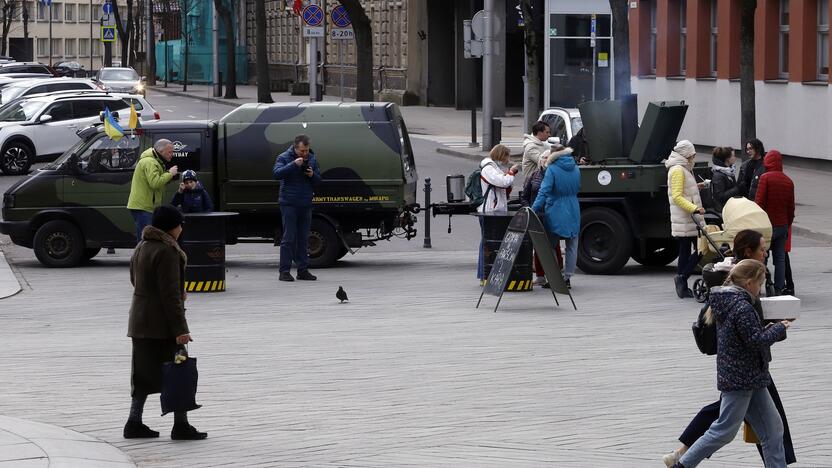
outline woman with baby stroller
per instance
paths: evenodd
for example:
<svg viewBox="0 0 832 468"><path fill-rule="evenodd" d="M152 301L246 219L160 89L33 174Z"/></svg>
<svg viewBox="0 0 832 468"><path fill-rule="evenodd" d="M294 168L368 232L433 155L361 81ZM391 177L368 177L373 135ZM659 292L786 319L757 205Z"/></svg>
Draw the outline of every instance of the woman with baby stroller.
<svg viewBox="0 0 832 468"><path fill-rule="evenodd" d="M710 284L716 286L723 284L734 264L746 259L752 259L764 263L767 250L765 238L759 231L747 229L737 233L733 240L733 257L728 257L713 266L713 276L709 276ZM679 438L682 445L671 453L664 455L663 460L667 467L672 467L720 416L721 399L703 407L688 425ZM772 378L767 388L781 419L783 427L783 445L785 452L785 459L787 464L795 463L796 459L788 425L784 409L773 380ZM760 321L763 322L762 307L759 298L754 297L753 305ZM758 443L757 448L762 458L762 448ZM704 309L708 308L707 304Z"/></svg>

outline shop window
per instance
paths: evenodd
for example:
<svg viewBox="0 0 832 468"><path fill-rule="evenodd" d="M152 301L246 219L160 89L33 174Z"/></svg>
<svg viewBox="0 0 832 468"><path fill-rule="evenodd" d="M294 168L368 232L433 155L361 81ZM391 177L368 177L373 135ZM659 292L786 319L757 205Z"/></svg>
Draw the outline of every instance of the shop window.
<svg viewBox="0 0 832 468"><path fill-rule="evenodd" d="M818 11L817 44L818 57L817 58L817 79L823 81L828 81L829 73L829 0L818 0Z"/></svg>
<svg viewBox="0 0 832 468"><path fill-rule="evenodd" d="M779 61L778 76L782 79L789 79L789 73L789 0L780 0L779 17Z"/></svg>
<svg viewBox="0 0 832 468"><path fill-rule="evenodd" d="M653 76L656 74L657 54L657 5L655 0L649 1L650 21L650 38L649 42L650 46L650 72Z"/></svg>
<svg viewBox="0 0 832 468"><path fill-rule="evenodd" d="M718 53L718 27L717 16L718 8L717 6L718 0L710 0L710 75L716 77L717 73Z"/></svg>

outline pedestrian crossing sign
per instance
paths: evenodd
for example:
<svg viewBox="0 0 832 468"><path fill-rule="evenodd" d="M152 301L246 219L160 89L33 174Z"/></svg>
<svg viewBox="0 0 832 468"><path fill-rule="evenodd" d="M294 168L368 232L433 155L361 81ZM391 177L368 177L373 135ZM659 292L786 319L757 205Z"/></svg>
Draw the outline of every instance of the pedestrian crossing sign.
<svg viewBox="0 0 832 468"><path fill-rule="evenodd" d="M101 26L101 33L100 37L102 42L115 42L117 34L115 26Z"/></svg>

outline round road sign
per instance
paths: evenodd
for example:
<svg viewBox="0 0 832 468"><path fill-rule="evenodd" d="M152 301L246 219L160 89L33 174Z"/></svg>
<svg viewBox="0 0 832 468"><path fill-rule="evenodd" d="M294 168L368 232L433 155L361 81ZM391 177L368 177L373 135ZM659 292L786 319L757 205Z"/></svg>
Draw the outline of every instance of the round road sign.
<svg viewBox="0 0 832 468"><path fill-rule="evenodd" d="M320 6L312 4L304 8L302 12L302 16L303 20L308 26L313 27L319 26L322 24L324 17L324 13Z"/></svg>
<svg viewBox="0 0 832 468"><path fill-rule="evenodd" d="M334 25L339 28L345 28L351 26L351 21L345 8L343 5L339 5L330 12L331 19Z"/></svg>
<svg viewBox="0 0 832 468"><path fill-rule="evenodd" d="M109 2L105 2L102 6L102 11L105 15L109 15L112 14L112 4Z"/></svg>

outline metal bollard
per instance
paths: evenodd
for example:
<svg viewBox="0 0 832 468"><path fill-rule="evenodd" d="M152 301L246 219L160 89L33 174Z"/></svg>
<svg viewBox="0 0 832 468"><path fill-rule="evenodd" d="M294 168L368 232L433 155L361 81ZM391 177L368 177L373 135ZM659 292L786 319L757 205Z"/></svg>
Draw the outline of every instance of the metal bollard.
<svg viewBox="0 0 832 468"><path fill-rule="evenodd" d="M425 199L424 214L425 212L425 234L423 248L432 248L431 240L430 227L431 201L431 191L432 191L430 178L426 178L424 187Z"/></svg>

